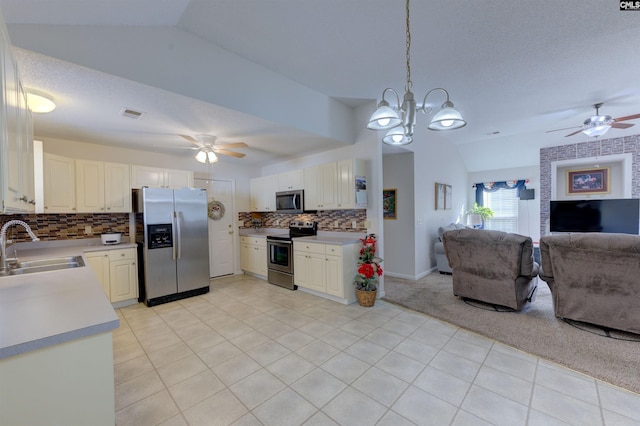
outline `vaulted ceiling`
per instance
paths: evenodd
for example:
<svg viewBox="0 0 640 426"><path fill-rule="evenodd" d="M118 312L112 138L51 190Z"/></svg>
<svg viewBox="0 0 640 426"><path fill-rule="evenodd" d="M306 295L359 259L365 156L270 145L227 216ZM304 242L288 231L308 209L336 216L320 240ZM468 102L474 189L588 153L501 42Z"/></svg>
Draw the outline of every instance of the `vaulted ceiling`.
<svg viewBox="0 0 640 426"><path fill-rule="evenodd" d="M82 0L0 0L0 4L26 87L51 93L59 107L51 114L34 116L36 136L93 142L186 155L191 153L169 147L188 145L180 134L214 133L221 142L246 141L245 159L222 158L254 165L350 144L365 123L356 122L354 108L364 104L372 109L386 86L403 93L406 76L405 39L405 2L398 0ZM518 2L503 0L479 2L414 0L411 6L411 77L418 102L430 88L445 87L469 124L464 128L430 137L426 117L418 118L421 143L448 143L456 145L469 171L538 165L538 148L590 140L581 134L565 138L572 130L545 133L553 129L577 127L594 112L590 105L604 101L601 113L617 117L640 113L640 55L636 53L640 35L638 12L620 11L618 3L588 0ZM617 137L639 133L640 120L631 121L638 127L610 130L605 137ZM137 121L120 115L125 107L145 113ZM436 107L445 100L435 92L427 101Z"/></svg>

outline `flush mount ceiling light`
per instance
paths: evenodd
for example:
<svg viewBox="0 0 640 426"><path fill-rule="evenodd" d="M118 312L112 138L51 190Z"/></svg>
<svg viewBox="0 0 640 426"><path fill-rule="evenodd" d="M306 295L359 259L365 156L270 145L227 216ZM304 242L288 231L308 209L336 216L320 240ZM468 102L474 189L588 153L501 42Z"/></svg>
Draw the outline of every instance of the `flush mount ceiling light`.
<svg viewBox="0 0 640 426"><path fill-rule="evenodd" d="M441 105L441 109L436 113L427 127L432 130L450 130L460 128L466 125L465 121L449 99L449 93L443 88L431 89L425 96L421 106L417 106L412 91L410 60L410 48L411 44L409 0L406 0L406 58L407 78L404 97L401 105L398 93L392 88L384 89L381 100L376 110L370 118L367 128L373 130L390 130L382 139L384 143L392 145L407 145L413 141L413 134L416 123L416 110L421 111L426 114L430 114L433 108L425 106L427 98L433 91L442 91L446 96L446 101ZM396 104L392 107L385 98L387 91L393 92L396 96Z"/></svg>
<svg viewBox="0 0 640 426"><path fill-rule="evenodd" d="M53 111L56 107L52 97L46 93L42 92L32 89L27 89L27 103L30 110L34 113L48 113Z"/></svg>

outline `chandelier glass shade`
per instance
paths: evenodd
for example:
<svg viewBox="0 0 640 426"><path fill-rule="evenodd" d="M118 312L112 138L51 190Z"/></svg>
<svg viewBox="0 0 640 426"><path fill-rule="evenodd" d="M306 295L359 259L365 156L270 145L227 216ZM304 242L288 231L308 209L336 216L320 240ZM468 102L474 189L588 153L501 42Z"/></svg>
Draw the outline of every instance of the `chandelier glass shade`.
<svg viewBox="0 0 640 426"><path fill-rule="evenodd" d="M198 152L195 157L198 162L205 163L210 163L208 164L214 163L218 161L218 158L211 148L207 147L202 147Z"/></svg>
<svg viewBox="0 0 640 426"><path fill-rule="evenodd" d="M454 105L449 98L449 93L443 88L432 89L425 95L421 105L416 104L412 88L410 61L410 48L411 44L409 0L406 0L406 60L407 78L403 102L400 104L398 92L391 88L384 89L381 100L366 127L371 130L390 130L382 139L384 143L392 145L407 145L413 141L413 135L416 122L416 112L420 111L426 114L430 114L433 108L426 105L427 98L433 91L442 91L446 96L446 101L441 105L441 109L436 113L427 128L438 131L458 129L465 126L466 122L458 111L454 109ZM388 91L396 95L396 104L391 106L385 97Z"/></svg>

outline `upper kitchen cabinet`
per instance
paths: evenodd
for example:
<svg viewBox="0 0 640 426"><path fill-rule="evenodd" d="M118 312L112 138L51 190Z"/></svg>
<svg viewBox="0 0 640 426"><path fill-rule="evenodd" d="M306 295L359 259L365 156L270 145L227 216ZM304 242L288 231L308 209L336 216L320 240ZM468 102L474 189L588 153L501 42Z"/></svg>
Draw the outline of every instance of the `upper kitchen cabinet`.
<svg viewBox="0 0 640 426"><path fill-rule="evenodd" d="M308 168L304 169L305 210L357 209L367 208L366 183L366 160L342 160Z"/></svg>
<svg viewBox="0 0 640 426"><path fill-rule="evenodd" d="M278 184L278 175L272 175L251 179L250 182L251 211L258 212L266 212L275 211L275 193L277 192Z"/></svg>
<svg viewBox="0 0 640 426"><path fill-rule="evenodd" d="M20 81L16 63L11 53L11 49L5 27L1 24L0 33L0 80L2 92L0 110L0 156L1 160L0 169L0 188L2 199L1 213L29 213L35 211L35 194L33 174L34 170L32 117L27 105L25 92Z"/></svg>
<svg viewBox="0 0 640 426"><path fill-rule="evenodd" d="M158 188L171 188L176 189L189 187L193 187L193 172L191 171L158 168L145 166L131 165L131 187L139 189L144 186Z"/></svg>
<svg viewBox="0 0 640 426"><path fill-rule="evenodd" d="M75 160L77 213L125 213L131 211L131 201L130 168L129 164L112 163L84 160Z"/></svg>
<svg viewBox="0 0 640 426"><path fill-rule="evenodd" d="M304 189L304 178L303 169L291 171L290 172L282 173L277 175L278 182L277 191L282 191L299 190Z"/></svg>
<svg viewBox="0 0 640 426"><path fill-rule="evenodd" d="M48 153L43 153L43 160L44 213L76 213L76 186L75 163L74 159Z"/></svg>

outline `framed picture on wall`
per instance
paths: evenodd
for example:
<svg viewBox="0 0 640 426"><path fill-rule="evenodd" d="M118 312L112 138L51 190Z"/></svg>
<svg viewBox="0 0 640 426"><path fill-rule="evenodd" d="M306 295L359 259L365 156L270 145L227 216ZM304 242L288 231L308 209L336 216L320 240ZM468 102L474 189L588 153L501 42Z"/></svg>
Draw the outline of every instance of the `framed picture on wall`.
<svg viewBox="0 0 640 426"><path fill-rule="evenodd" d="M445 210L449 210L452 209L453 204L452 191L452 186L450 185L445 185L445 189L444 206Z"/></svg>
<svg viewBox="0 0 640 426"><path fill-rule="evenodd" d="M445 184L437 183L435 183L435 210L444 210L445 208Z"/></svg>
<svg viewBox="0 0 640 426"><path fill-rule="evenodd" d="M397 214L396 210L397 204L396 200L397 194L397 189L383 189L383 218L386 219L393 219L393 220L397 219Z"/></svg>
<svg viewBox="0 0 640 426"><path fill-rule="evenodd" d="M609 184L609 179L610 169L606 167L604 168L596 168L577 170L570 170L566 172L567 192L566 190L567 195L590 194L598 194L609 193L610 189Z"/></svg>

